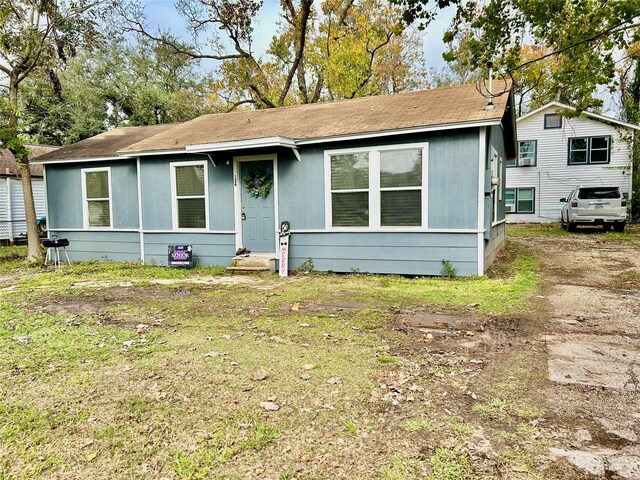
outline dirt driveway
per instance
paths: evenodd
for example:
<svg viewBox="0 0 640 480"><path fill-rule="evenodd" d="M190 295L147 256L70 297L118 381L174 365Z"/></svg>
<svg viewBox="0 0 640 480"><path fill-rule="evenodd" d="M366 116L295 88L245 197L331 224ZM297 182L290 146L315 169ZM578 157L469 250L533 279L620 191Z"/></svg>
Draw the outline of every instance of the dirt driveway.
<svg viewBox="0 0 640 480"><path fill-rule="evenodd" d="M634 241L604 240L602 235L586 232L579 235L522 237L514 240L530 247L540 261L545 281L544 293L536 299L538 310L533 316L539 320L533 324L530 338L532 356L537 351L547 356L548 375L549 381L540 393L549 412L553 412L553 422L557 430L550 452L553 457L565 459L576 468L576 475L588 475L584 477L640 479L640 303L638 282L640 267L640 244Z"/></svg>

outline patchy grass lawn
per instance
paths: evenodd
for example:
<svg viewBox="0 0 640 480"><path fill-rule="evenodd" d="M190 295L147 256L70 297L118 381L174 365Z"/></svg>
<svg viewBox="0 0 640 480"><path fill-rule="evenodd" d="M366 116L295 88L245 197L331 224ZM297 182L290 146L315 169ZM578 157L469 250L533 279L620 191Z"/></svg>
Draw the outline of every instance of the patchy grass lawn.
<svg viewBox="0 0 640 480"><path fill-rule="evenodd" d="M568 232L558 223L532 223L530 224L509 224L507 230L507 236L514 238L549 236L558 236L580 238L587 236L590 238L600 238L608 240L617 240L640 241L640 225L636 224L627 225L624 232L604 231L601 226L589 227L580 227L574 232Z"/></svg>
<svg viewBox="0 0 640 480"><path fill-rule="evenodd" d="M482 362L472 363L469 345L460 358L436 353L444 351L425 336L414 336L396 328L398 312L451 310L499 322L502 315L524 312L537 284L537 263L521 246L509 245L488 277L440 279L358 275L306 275L282 279L275 277L224 277L221 269L205 268L189 271L121 264L85 263L59 269L28 269L20 263L25 251L15 247L0 248L0 272L5 276L0 294L0 478L43 478L318 479L322 478L385 479L475 479L496 472L472 455L482 419L499 415L503 434L516 436L519 428L538 414L534 406L512 403L506 391L489 391L475 412L464 402L449 400L454 392L462 396L468 387L464 374L482 369ZM470 422L453 409L469 411ZM501 465L509 474L510 459L504 458Z"/></svg>

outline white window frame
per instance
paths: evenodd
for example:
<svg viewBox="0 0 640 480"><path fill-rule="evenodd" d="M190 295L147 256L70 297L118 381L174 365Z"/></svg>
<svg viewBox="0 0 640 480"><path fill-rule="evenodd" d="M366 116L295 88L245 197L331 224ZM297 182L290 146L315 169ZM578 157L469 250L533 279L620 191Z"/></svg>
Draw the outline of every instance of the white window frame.
<svg viewBox="0 0 640 480"><path fill-rule="evenodd" d="M324 154L325 180L325 228L334 230L347 231L423 231L428 229L428 142L413 143L330 150L325 150ZM331 157L336 155L353 154L356 153L367 153L369 157L369 185L367 189L335 190L342 193L369 191L369 225L348 227L338 226L334 227L332 223L332 195L333 191L331 183ZM406 150L415 150L420 148L422 152L422 187L380 187L380 156L382 152ZM381 191L402 191L404 190L421 190L421 226L381 226Z"/></svg>
<svg viewBox="0 0 640 480"><path fill-rule="evenodd" d="M111 167L95 167L93 168L85 168L81 169L81 182L82 190L83 212L83 225L84 229L99 230L112 230L114 225L113 208L113 200L111 176ZM107 172L109 198L97 198L87 199L86 178L87 173L95 173L99 172ZM89 200L94 201L109 201L109 216L110 222L109 226L93 226L89 225Z"/></svg>
<svg viewBox="0 0 640 480"><path fill-rule="evenodd" d="M208 164L206 160L201 160L197 161L170 162L171 192L172 214L172 225L174 231L185 231L189 232L208 231L210 227L209 210L209 187ZM177 193L176 176L176 167L187 167L190 166L203 166L204 170L204 188L205 210L205 228L180 228L178 224L178 199L191 199L202 198L202 195L192 196L182 196L178 197Z"/></svg>

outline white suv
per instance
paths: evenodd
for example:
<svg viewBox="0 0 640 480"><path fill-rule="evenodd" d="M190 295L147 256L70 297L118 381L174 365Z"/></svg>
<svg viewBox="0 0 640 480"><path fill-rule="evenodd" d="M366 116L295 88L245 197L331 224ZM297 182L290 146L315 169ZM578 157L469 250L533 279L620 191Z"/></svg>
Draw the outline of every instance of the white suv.
<svg viewBox="0 0 640 480"><path fill-rule="evenodd" d="M577 186L567 198L560 199L564 204L561 211L561 225L569 231L574 231L577 225L601 225L606 232L612 227L618 232L623 232L626 224L627 210L627 200L621 195L618 187L612 186Z"/></svg>

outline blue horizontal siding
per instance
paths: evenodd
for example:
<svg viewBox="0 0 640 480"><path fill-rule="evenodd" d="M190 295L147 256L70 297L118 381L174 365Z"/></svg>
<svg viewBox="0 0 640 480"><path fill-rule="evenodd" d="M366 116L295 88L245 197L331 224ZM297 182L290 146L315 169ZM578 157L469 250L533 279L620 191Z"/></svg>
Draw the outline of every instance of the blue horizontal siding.
<svg viewBox="0 0 640 480"><path fill-rule="evenodd" d="M294 268L311 258L316 269L320 271L349 272L354 270L365 272L416 275L440 275L442 268L442 259L447 260L454 266L460 275L477 275L477 234L427 233L339 233L295 233L290 236L290 266Z"/></svg>
<svg viewBox="0 0 640 480"><path fill-rule="evenodd" d="M85 232L71 232L63 230L54 230L49 233L55 235L59 238L67 238L70 244L67 250L70 259L74 261L87 261L94 260L117 261L140 261L140 252L139 235L135 232L83 231Z"/></svg>
<svg viewBox="0 0 640 480"><path fill-rule="evenodd" d="M235 233L218 233L214 234L204 233L190 233L180 232L174 233L144 234L145 250L145 263L161 265L167 265L168 245L192 245L194 260L198 265L216 265L227 266L230 264L235 253Z"/></svg>

